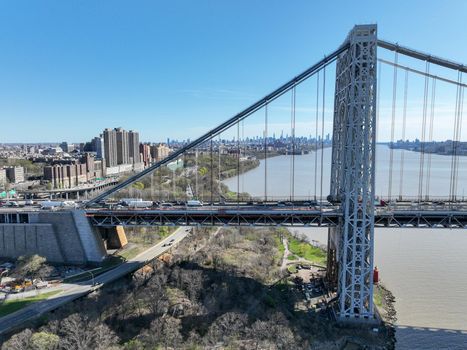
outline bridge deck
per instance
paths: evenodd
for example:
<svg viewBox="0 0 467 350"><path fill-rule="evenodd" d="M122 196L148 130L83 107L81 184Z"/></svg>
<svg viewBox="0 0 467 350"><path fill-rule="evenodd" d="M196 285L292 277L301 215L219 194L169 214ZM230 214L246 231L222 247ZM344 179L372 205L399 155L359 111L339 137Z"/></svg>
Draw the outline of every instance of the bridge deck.
<svg viewBox="0 0 467 350"><path fill-rule="evenodd" d="M119 210L97 209L87 209L86 214L94 225L104 227L121 225L126 226L177 226L190 225L213 226L291 226L314 227L329 227L337 225L341 214L339 208L335 207L323 208L284 208L264 209L244 207L232 208L204 207L200 208L148 209L127 209ZM431 208L422 209L400 208L395 209L387 208L377 208L375 212L375 227L440 228L467 228L467 210L463 208L446 208L442 210L438 210Z"/></svg>

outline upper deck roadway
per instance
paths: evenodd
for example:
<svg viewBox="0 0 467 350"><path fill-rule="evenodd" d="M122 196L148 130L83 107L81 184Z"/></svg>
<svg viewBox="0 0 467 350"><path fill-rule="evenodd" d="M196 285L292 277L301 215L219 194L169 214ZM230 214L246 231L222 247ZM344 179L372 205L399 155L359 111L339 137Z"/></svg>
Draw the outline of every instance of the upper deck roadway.
<svg viewBox="0 0 467 350"><path fill-rule="evenodd" d="M118 225L127 226L193 226L197 225L206 226L293 226L316 227L331 227L336 226L341 215L339 206L333 205L311 206L218 205L208 205L210 206L194 207L178 206L163 208L131 209L127 208L111 209L106 208L96 209L86 209L86 214L90 219L93 225L105 227ZM434 202L425 203L399 202L395 204L375 207L375 227L407 227L430 228L467 228L467 202L438 203Z"/></svg>
<svg viewBox="0 0 467 350"><path fill-rule="evenodd" d="M256 204L238 203L205 205L198 207L188 207L184 205L163 207L137 208L130 208L117 205L112 205L100 208L85 208L86 215L94 226L104 227L119 226L247 226L291 226L314 227L329 227L336 226L342 215L339 206L324 202L314 206L293 203L277 202L279 203ZM375 227L438 228L467 228L467 201L451 202L445 201L419 202L404 201L406 202L395 202L382 206L375 206ZM36 206L23 206L19 207L0 207L0 223L29 223L28 213L36 213L46 211ZM46 209L55 211L74 210L68 207L59 209Z"/></svg>

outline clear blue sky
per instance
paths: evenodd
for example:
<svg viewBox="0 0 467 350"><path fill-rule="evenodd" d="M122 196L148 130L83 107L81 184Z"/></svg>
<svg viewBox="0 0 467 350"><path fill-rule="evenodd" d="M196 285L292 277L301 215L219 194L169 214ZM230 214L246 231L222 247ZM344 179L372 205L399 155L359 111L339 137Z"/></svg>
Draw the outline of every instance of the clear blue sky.
<svg viewBox="0 0 467 350"><path fill-rule="evenodd" d="M379 37L461 62L467 63L467 1L327 1L319 5L314 1L264 1L246 0L224 1L83 1L45 0L41 1L1 0L0 8L0 142L85 141L98 134L103 128L120 126L141 131L141 140L148 141L194 137L237 112L315 62L340 44L355 23L375 23L379 24Z"/></svg>

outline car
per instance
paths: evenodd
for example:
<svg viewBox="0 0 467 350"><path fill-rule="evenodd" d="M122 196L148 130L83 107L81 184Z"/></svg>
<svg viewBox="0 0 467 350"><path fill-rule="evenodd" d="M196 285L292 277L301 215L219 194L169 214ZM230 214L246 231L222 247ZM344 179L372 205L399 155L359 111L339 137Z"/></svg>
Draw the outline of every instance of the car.
<svg viewBox="0 0 467 350"><path fill-rule="evenodd" d="M35 203L33 200L29 199L25 201L25 205L28 206L34 205Z"/></svg>
<svg viewBox="0 0 467 350"><path fill-rule="evenodd" d="M173 237L170 241L170 242L174 242L175 239Z"/></svg>

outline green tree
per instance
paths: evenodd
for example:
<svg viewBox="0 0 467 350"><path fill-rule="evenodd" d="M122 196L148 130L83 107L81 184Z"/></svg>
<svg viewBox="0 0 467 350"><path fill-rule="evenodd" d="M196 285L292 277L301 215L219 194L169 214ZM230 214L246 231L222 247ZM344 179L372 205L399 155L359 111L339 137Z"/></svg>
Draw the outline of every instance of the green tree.
<svg viewBox="0 0 467 350"><path fill-rule="evenodd" d="M44 332L39 332L33 334L30 340L31 344L31 348L34 350L54 350L58 348L59 343L60 339L58 335L52 333Z"/></svg>
<svg viewBox="0 0 467 350"><path fill-rule="evenodd" d="M134 183L133 182L132 187L138 190L144 190L145 186L142 182L138 181Z"/></svg>
<svg viewBox="0 0 467 350"><path fill-rule="evenodd" d="M20 256L17 261L17 266L15 269L14 273L23 277L35 278L37 275L42 275L41 270L49 268L46 264L46 258L35 254L36 255L24 256Z"/></svg>

